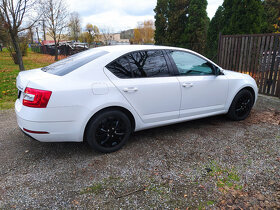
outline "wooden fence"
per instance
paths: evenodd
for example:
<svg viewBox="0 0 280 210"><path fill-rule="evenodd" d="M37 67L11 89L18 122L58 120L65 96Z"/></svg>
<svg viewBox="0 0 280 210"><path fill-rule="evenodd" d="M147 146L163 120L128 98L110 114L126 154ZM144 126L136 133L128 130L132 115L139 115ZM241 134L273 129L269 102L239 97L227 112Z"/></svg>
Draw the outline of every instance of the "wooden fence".
<svg viewBox="0 0 280 210"><path fill-rule="evenodd" d="M280 34L253 34L249 35L221 35L219 39L218 54L218 63L222 68L244 73L250 74L256 81L258 85L259 89L259 93L280 97Z"/></svg>

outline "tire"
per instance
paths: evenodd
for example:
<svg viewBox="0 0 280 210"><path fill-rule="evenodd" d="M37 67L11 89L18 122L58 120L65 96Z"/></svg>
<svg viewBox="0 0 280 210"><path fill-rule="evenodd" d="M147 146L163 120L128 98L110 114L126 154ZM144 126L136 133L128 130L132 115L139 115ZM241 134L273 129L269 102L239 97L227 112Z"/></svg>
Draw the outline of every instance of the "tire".
<svg viewBox="0 0 280 210"><path fill-rule="evenodd" d="M132 131L132 126L130 121L126 114L120 111L116 110L108 110L100 113L95 116L95 117L91 119L87 127L85 139L91 147L93 149L100 152L105 153L109 153L114 152L122 148L126 142L129 138Z"/></svg>
<svg viewBox="0 0 280 210"><path fill-rule="evenodd" d="M232 120L236 121L240 121L246 119L249 115L254 103L254 98L252 94L249 90L245 89L244 89L237 93L237 94L234 98L227 114L228 117Z"/></svg>

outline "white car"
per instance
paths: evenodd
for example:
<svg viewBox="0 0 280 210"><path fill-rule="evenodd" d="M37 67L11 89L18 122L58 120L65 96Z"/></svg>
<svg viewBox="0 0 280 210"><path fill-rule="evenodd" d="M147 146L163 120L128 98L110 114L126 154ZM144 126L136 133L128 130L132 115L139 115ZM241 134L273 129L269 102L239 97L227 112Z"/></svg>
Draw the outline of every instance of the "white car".
<svg viewBox="0 0 280 210"><path fill-rule="evenodd" d="M18 98L15 104L18 125L26 134L42 142L78 142L87 141L93 149L103 152L112 152L121 148L129 138L130 134L136 131L190 120L222 114L227 114L232 120L242 120L246 118L257 99L258 89L254 79L248 75L230 71L223 69L208 59L192 51L179 48L159 46L148 46L129 45L125 46L111 46L96 48L82 52L40 69L20 72L17 78Z"/></svg>

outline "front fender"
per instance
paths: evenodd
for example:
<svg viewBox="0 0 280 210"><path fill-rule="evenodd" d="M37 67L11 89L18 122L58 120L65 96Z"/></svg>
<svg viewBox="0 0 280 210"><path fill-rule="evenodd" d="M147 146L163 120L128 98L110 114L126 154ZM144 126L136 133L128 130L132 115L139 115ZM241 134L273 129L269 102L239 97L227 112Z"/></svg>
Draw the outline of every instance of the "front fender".
<svg viewBox="0 0 280 210"><path fill-rule="evenodd" d="M246 88L251 88L254 90L255 98L254 104L256 103L258 96L258 88L256 83L254 79L249 75L241 74L239 75L243 77L235 78L229 78L229 92L226 107L225 105L226 110L228 110L234 98L237 94L239 92L243 89Z"/></svg>

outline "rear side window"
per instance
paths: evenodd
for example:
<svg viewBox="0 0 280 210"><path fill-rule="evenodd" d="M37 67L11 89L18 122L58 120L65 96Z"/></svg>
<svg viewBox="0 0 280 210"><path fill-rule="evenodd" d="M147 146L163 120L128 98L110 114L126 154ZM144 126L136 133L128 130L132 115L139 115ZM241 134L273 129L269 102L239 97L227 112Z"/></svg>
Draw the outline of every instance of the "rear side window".
<svg viewBox="0 0 280 210"><path fill-rule="evenodd" d="M132 73L134 77L134 78L153 77L165 77L170 76L167 65L166 61L162 52L163 51L157 50L153 50L155 51L141 51L132 53L127 56L128 57Z"/></svg>
<svg viewBox="0 0 280 210"><path fill-rule="evenodd" d="M165 77L170 76L166 61L163 54L161 50L151 50L149 51L141 51L130 53L117 59L106 66L115 76L125 79L130 78L134 78L157 77Z"/></svg>
<svg viewBox="0 0 280 210"><path fill-rule="evenodd" d="M78 53L69 57L54 63L48 66L42 68L41 70L54 75L63 76L69 73L86 64L108 53L107 51L102 51L94 49L86 51L79 53Z"/></svg>
<svg viewBox="0 0 280 210"><path fill-rule="evenodd" d="M107 65L106 67L116 76L123 79L132 78L132 72L131 72L128 60L126 56L123 56L121 57Z"/></svg>

